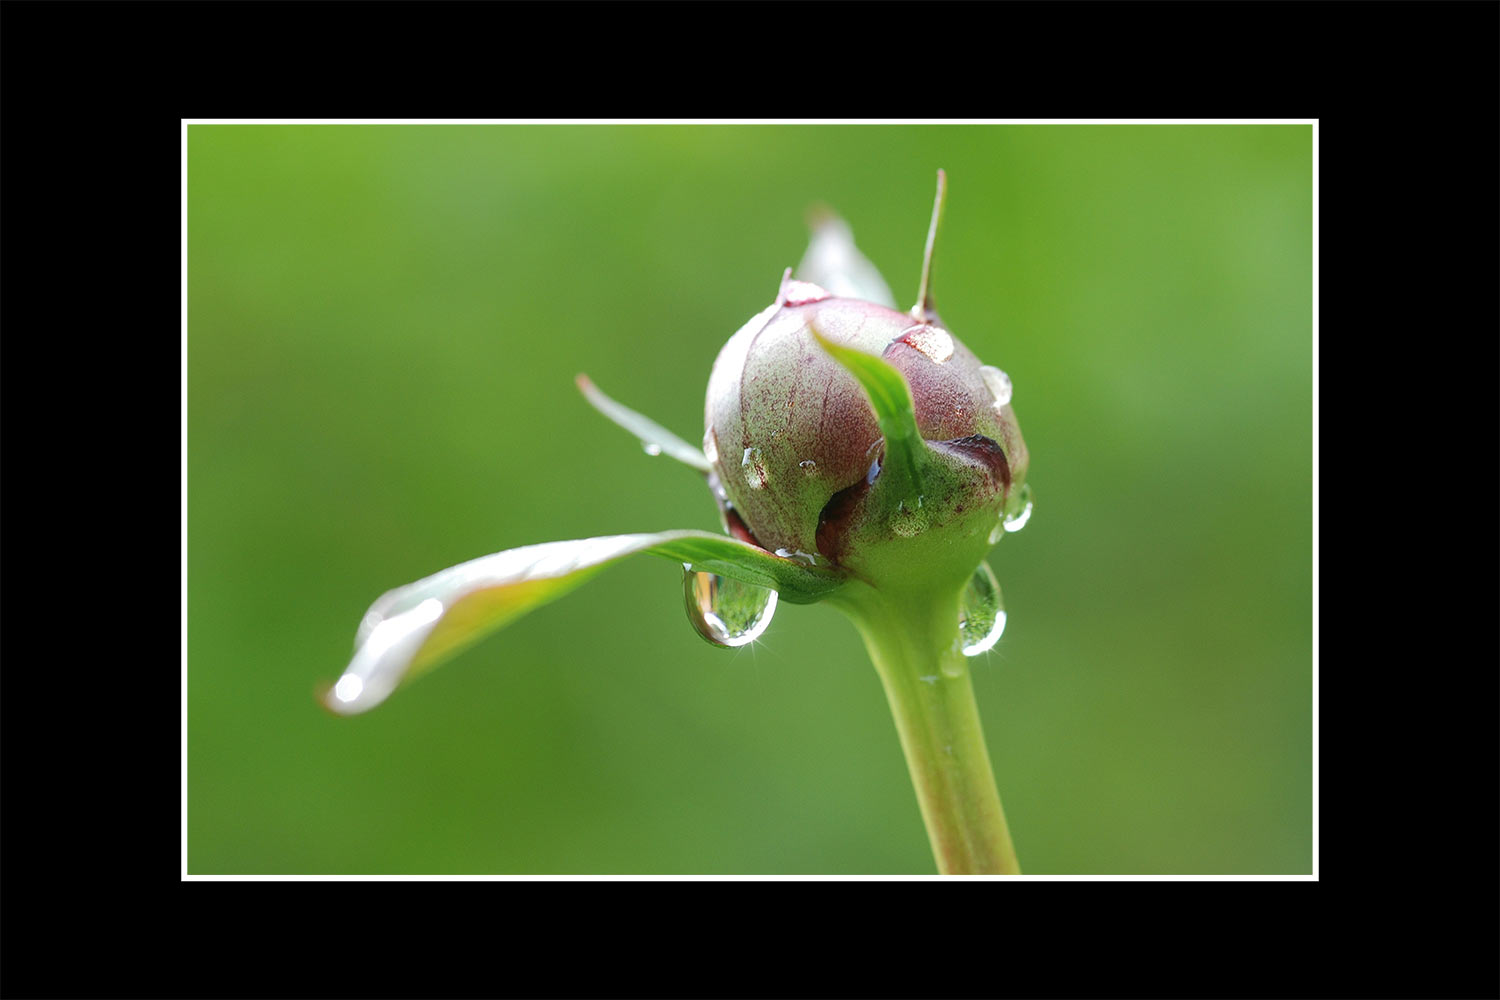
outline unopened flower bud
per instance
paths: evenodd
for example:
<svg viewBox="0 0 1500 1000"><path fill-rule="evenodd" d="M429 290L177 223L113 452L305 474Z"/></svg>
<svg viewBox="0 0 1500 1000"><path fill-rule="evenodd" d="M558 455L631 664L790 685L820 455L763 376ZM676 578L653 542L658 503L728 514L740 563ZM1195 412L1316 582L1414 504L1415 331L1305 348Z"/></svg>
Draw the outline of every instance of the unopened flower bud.
<svg viewBox="0 0 1500 1000"><path fill-rule="evenodd" d="M771 551L821 557L834 565L861 569L861 548L957 526L963 536L986 540L1024 478L1028 455L1010 403L1010 381L1003 371L983 363L931 314L924 319L872 302L834 296L815 284L785 281L778 302L750 319L725 345L714 364L707 395L704 450L729 508L726 519L738 518L756 543ZM864 388L816 339L814 332L827 342L880 357L900 372L910 390L917 431L924 443L925 481L874 505L886 438Z"/></svg>

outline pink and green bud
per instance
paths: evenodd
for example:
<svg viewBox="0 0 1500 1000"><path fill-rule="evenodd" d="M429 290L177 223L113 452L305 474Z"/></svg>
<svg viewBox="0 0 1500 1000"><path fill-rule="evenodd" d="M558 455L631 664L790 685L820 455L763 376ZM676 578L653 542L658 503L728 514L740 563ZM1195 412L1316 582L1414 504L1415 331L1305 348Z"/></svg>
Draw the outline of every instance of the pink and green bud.
<svg viewBox="0 0 1500 1000"><path fill-rule="evenodd" d="M869 564L862 549L888 541L905 549L904 541L931 532L970 535L985 543L1024 481L1028 455L1010 403L1010 380L1001 370L984 364L928 311L902 312L873 302L837 297L808 282L785 280L777 302L751 319L726 343L714 365L707 394L704 451L732 514L725 514L733 529L736 515L755 543L775 553L818 557L861 576ZM917 442L916 481L879 489L890 439L900 427L883 427L866 389L823 343L880 358L896 370L908 386ZM978 542L967 574L984 553Z"/></svg>

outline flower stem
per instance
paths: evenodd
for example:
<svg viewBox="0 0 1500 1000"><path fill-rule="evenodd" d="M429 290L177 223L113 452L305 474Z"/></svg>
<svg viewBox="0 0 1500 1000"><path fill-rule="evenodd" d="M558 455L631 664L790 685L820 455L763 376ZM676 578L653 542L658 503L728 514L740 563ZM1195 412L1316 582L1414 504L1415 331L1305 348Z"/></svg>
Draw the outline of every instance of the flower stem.
<svg viewBox="0 0 1500 1000"><path fill-rule="evenodd" d="M854 621L885 688L940 874L1020 874L1020 870L994 780L966 660L960 648L958 595L890 595L863 587L832 601Z"/></svg>

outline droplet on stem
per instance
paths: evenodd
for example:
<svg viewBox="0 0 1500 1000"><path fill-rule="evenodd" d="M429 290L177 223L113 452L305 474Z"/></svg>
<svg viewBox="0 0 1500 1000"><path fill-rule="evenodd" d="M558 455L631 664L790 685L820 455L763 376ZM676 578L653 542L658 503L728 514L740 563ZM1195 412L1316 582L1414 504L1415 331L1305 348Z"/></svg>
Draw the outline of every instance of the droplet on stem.
<svg viewBox="0 0 1500 1000"><path fill-rule="evenodd" d="M688 564L684 564L684 596L688 619L700 636L714 645L731 648L750 644L763 633L773 618L778 598L776 591L712 573L696 571Z"/></svg>
<svg viewBox="0 0 1500 1000"><path fill-rule="evenodd" d="M961 650L965 656L975 656L992 648L1003 632L1006 622L1001 591L993 572L986 562L981 562L966 587L960 603L960 622Z"/></svg>

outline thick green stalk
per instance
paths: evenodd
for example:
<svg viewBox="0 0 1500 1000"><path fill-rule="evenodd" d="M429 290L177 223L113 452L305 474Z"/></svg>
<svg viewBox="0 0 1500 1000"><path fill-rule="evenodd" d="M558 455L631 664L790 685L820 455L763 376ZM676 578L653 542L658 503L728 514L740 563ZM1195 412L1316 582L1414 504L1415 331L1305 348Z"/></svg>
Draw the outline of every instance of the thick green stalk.
<svg viewBox="0 0 1500 1000"><path fill-rule="evenodd" d="M856 592L832 600L851 618L861 634L886 691L940 874L1020 874L1019 867L993 776L965 656L960 649L958 595L893 596L858 586Z"/></svg>

